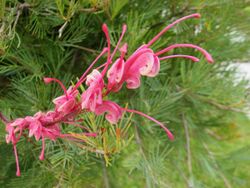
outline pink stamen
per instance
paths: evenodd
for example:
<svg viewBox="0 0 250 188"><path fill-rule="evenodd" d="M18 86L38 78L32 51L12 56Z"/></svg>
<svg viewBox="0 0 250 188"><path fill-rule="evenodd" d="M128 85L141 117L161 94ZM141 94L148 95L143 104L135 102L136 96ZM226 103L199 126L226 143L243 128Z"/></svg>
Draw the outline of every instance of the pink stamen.
<svg viewBox="0 0 250 188"><path fill-rule="evenodd" d="M111 60L112 60L120 44L121 40L122 40L127 28L128 27L124 24L122 28L122 33L120 37L114 50L111 56Z"/></svg>
<svg viewBox="0 0 250 188"><path fill-rule="evenodd" d="M62 88L67 99L69 99L68 94L66 88L61 81L55 78L51 78L45 77L44 80L45 83L47 84L53 81L58 83L61 87Z"/></svg>
<svg viewBox="0 0 250 188"><path fill-rule="evenodd" d="M73 93L85 80L85 78L88 73L92 68L95 64L100 58L102 56L108 51L108 48L104 48L103 50L96 58L91 64L88 68L84 73L76 84L72 91Z"/></svg>
<svg viewBox="0 0 250 188"><path fill-rule="evenodd" d="M102 27L102 29L105 34L108 46L108 53L107 62L103 71L102 72L102 73L103 78L105 74L108 69L109 64L111 63L110 54L111 48L110 44L110 40L108 28L106 24L103 24Z"/></svg>
<svg viewBox="0 0 250 188"><path fill-rule="evenodd" d="M18 155L16 147L16 144L13 144L14 151L16 163L16 176L20 176L21 175L20 170L19 164Z"/></svg>
<svg viewBox="0 0 250 188"><path fill-rule="evenodd" d="M158 40L163 34L175 25L187 19L192 18L200 18L201 16L200 14L196 13L194 14L192 14L179 19L170 24L166 27L159 33L149 42L148 41L147 47L151 46L154 42Z"/></svg>
<svg viewBox="0 0 250 188"><path fill-rule="evenodd" d="M150 116L139 111L131 109L123 108L122 109L122 110L133 113L135 113L144 117L154 122L160 126L162 128L163 128L170 140L173 140L174 138L173 134L165 127L163 123L162 123Z"/></svg>
<svg viewBox="0 0 250 188"><path fill-rule="evenodd" d="M45 139L46 138L42 137L42 149L41 153L39 157L40 160L44 160L44 156L45 146Z"/></svg>
<svg viewBox="0 0 250 188"><path fill-rule="evenodd" d="M174 58L185 58L190 59L195 62L198 62L200 60L196 57L187 55L168 55L170 56L160 57L159 60L162 60Z"/></svg>
<svg viewBox="0 0 250 188"><path fill-rule="evenodd" d="M212 57L207 51L200 47L196 45L190 44L175 44L173 45L172 45L160 51L155 53L155 55L159 56L160 55L171 50L175 48L192 48L196 49L202 53L205 57L209 63L213 63L214 61Z"/></svg>

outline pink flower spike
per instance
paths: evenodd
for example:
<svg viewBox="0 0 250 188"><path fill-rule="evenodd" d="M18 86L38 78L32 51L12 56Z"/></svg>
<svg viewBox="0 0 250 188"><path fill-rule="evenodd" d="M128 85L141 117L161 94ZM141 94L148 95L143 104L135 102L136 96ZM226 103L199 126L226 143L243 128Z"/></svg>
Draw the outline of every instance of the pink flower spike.
<svg viewBox="0 0 250 188"><path fill-rule="evenodd" d="M126 24L124 24L122 28L122 33L120 37L114 50L111 56L111 60L112 60L120 44L121 40L122 40L127 28Z"/></svg>
<svg viewBox="0 0 250 188"><path fill-rule="evenodd" d="M83 79L87 77L86 76L88 73L92 68L95 64L100 58L102 56L108 51L108 48L104 48L103 50L96 58L91 64L81 77L74 87L72 91L73 93L85 80Z"/></svg>
<svg viewBox="0 0 250 188"><path fill-rule="evenodd" d="M201 60L196 57L187 55L168 55L170 56L160 57L159 56L159 60L164 60L172 58L185 58L190 59L195 62L197 62Z"/></svg>
<svg viewBox="0 0 250 188"><path fill-rule="evenodd" d="M19 164L18 155L16 147L16 144L13 144L14 154L15 154L16 166L16 176L20 176L21 175L20 170Z"/></svg>
<svg viewBox="0 0 250 188"><path fill-rule="evenodd" d="M148 41L147 47L151 46L154 42L158 40L164 33L177 24L181 22L190 18L199 18L202 16L198 13L194 13L196 14L192 14L181 18L175 21L166 27L159 33L149 42Z"/></svg>
<svg viewBox="0 0 250 188"><path fill-rule="evenodd" d="M154 54L157 56L169 51L176 48L192 48L196 49L202 53L205 57L209 63L213 63L214 61L212 57L207 51L200 47L196 45L190 44L174 44Z"/></svg>
<svg viewBox="0 0 250 188"><path fill-rule="evenodd" d="M65 87L61 81L55 78L51 78L45 77L44 80L45 83L47 84L53 81L58 83L61 87L62 88L67 99L68 99L68 95L66 87Z"/></svg>
<svg viewBox="0 0 250 188"><path fill-rule="evenodd" d="M42 137L42 149L41 153L39 157L40 160L44 160L44 156L45 146L45 139L46 138Z"/></svg>
<svg viewBox="0 0 250 188"><path fill-rule="evenodd" d="M170 140L174 140L174 136L173 135L164 125L164 124L155 119L150 116L139 111L125 108L122 108L123 111L132 112L130 113L135 113L144 117L154 122L160 126L160 127L164 129Z"/></svg>

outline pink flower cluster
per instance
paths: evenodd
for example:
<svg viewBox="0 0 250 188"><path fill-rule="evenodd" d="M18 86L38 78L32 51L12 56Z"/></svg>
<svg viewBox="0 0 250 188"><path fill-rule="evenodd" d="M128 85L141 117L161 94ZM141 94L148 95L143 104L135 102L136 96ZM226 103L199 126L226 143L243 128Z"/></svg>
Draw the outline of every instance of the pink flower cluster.
<svg viewBox="0 0 250 188"><path fill-rule="evenodd" d="M61 122L82 127L76 117L81 113L92 112L98 115L106 113L105 117L108 122L115 124L121 119L123 112L131 112L142 116L154 122L164 129L170 140L173 140L173 135L162 123L151 117L139 111L121 107L116 103L105 98L108 94L118 92L122 87L124 83L128 89L135 89L140 86L141 76L154 77L159 73L160 67L160 61L171 58L186 58L196 62L200 60L195 57L187 55L178 55L160 56L175 48L194 48L202 53L209 63L213 63L213 59L209 53L200 47L192 44L175 44L157 52L155 52L149 47L160 38L165 32L178 23L189 18L199 18L201 14L192 14L175 21L166 27L148 43L141 46L129 57L125 60L125 56L127 52L127 45L126 43L119 47L126 30L126 25L123 26L120 38L112 53L109 34L106 24L103 24L102 29L106 36L108 47L104 48L100 54L93 62L75 85L66 89L59 79L53 78L44 78L44 83L56 82L60 84L65 94L53 100L55 110L44 113L40 111L33 116L28 116L24 118L19 118L9 122L0 112L0 118L6 125L6 129L7 133L6 138L6 143L12 142L16 159L17 171L16 175L20 177L20 172L16 144L19 140L21 136L26 136L27 131L29 137L34 136L37 141L42 140L42 150L39 159L43 161L44 157L45 139L55 140L61 138L73 139L70 134L62 134L60 127ZM107 58L106 62L88 74L100 57L107 53ZM82 94L78 89L85 81L87 88ZM120 56L113 63L113 59L118 49L119 48ZM97 133L83 132L87 136L97 136ZM107 77L107 84L104 80L105 74Z"/></svg>

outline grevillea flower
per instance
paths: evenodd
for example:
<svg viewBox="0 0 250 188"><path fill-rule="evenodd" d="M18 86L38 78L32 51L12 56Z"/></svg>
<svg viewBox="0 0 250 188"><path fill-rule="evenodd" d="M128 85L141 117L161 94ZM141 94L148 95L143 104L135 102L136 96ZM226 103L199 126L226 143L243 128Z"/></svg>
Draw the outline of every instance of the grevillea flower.
<svg viewBox="0 0 250 188"><path fill-rule="evenodd" d="M107 73L108 81L108 86L107 88L110 92L111 90L115 92L120 90L122 85L118 85L117 82L118 84L121 80L124 74L124 68L125 64L124 57L127 52L127 43L125 43L120 49L121 54L120 59L119 57L108 71Z"/></svg>
<svg viewBox="0 0 250 188"><path fill-rule="evenodd" d="M59 83L62 88L64 92L64 95L58 97L53 100L53 102L55 105L55 110L61 113L61 115L69 114L70 113L77 110L78 107L79 109L79 105L76 98L79 93L78 90L74 90L73 92L73 87L69 87L69 88L67 91L66 88L62 83L60 80L53 78L44 78L44 82L48 84L49 83L53 81Z"/></svg>
<svg viewBox="0 0 250 188"><path fill-rule="evenodd" d="M180 22L187 19L192 18L200 18L200 14L191 14L193 15L186 16L182 18L177 20L171 24L166 27L158 34L147 44L141 46L128 58L126 62L121 60L115 62L110 69L111 71L117 67L123 67L122 71L118 72L119 76L116 76L120 79L116 79L116 86L113 82L113 78L108 75L109 81L116 89L113 91L117 92L121 88L123 83L126 82L127 84L127 88L132 89L137 89L140 85L140 78L142 74L142 76L155 77L159 73L160 67L160 60L163 60L173 58L186 58L191 60L195 62L199 61L199 59L195 57L187 55L172 55L160 57L159 56L175 48L193 48L201 52L205 57L209 63L213 63L213 59L209 53L205 50L198 46L191 44L175 44L168 47L158 52L155 52L149 47L155 42L167 31L175 25Z"/></svg>
<svg viewBox="0 0 250 188"><path fill-rule="evenodd" d="M165 126L165 125L152 117L137 110L120 107L117 103L106 99L109 94L113 92L118 92L122 87L125 82L128 89L135 89L140 86L141 76L154 77L159 73L161 61L173 58L185 58L196 62L200 60L196 57L188 55L177 54L164 56L162 55L176 48L192 48L201 52L210 64L214 62L211 55L205 50L198 46L191 44L174 44L156 52L150 48L163 34L175 25L184 20L191 18L199 18L201 14L191 14L175 21L166 27L149 42L141 46L130 56L125 61L125 56L127 52L128 45L126 43L119 47L127 28L126 25L123 25L121 35L112 53L108 28L106 24L103 24L102 29L105 35L107 41L107 45L86 70L75 85L68 88L68 91L61 81L55 78L44 78L45 83L57 82L64 91L64 95L58 97L53 100L55 106L53 110L46 112L38 112L33 116L28 116L24 118L19 118L10 122L0 112L0 118L6 126L6 143L12 143L16 160L17 172L17 176L20 176L19 164L16 143L20 140L21 136L25 136L24 132L28 131L30 137L34 136L37 141L42 140L42 150L39 159L44 160L45 138L54 141L58 138L77 140L72 134L63 134L59 126L64 123L82 128L86 130L86 128L79 124L81 121L76 120L78 115L89 111L99 115L106 113L105 117L108 122L115 125L121 118L124 112L134 113L150 120L160 126L166 133L169 139L173 140L173 135ZM105 63L93 70L93 68L100 58L107 53L107 59ZM78 89L85 81L87 89L81 95ZM98 136L96 133L83 132L84 135L93 137ZM120 57L112 63L118 48L120 52ZM105 83L104 76L107 76L107 83ZM99 71L102 67L103 71ZM88 74L92 69L92 73Z"/></svg>
<svg viewBox="0 0 250 188"><path fill-rule="evenodd" d="M83 93L81 98L82 100L82 109L86 109L91 111L94 112L96 108L96 106L102 104L103 101L102 96L102 92L104 87L104 83L103 78L101 74L98 70L94 69L92 73L91 74L87 76L86 85L89 86L87 90Z"/></svg>
<svg viewBox="0 0 250 188"><path fill-rule="evenodd" d="M100 105L98 105L95 111L96 116L97 115L100 115L106 112L108 113L105 116L105 118L112 124L116 124L122 116L122 110L120 106L114 102L110 101L102 101L104 102Z"/></svg>
<svg viewBox="0 0 250 188"><path fill-rule="evenodd" d="M12 142L13 146L14 154L15 154L16 166L16 176L20 176L20 170L18 156L16 145L16 144L19 140L23 132L23 131L27 125L27 123L25 119L23 118L18 118L12 122L4 121L6 124L6 129L7 133L6 138L6 142L8 143ZM5 118L4 118L4 119L8 120Z"/></svg>

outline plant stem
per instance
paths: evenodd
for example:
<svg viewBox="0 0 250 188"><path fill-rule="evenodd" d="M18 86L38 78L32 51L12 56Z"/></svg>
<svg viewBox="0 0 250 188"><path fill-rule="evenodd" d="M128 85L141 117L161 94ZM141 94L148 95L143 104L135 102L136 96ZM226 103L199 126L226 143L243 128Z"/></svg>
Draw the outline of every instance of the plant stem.
<svg viewBox="0 0 250 188"><path fill-rule="evenodd" d="M8 123L8 121L6 117L0 112L0 121L1 119L3 123Z"/></svg>
<svg viewBox="0 0 250 188"><path fill-rule="evenodd" d="M215 168L217 171L219 175L223 180L226 188L232 188L232 187L229 181L226 177L220 170L218 164L217 164L215 159L212 153L209 149L206 143L203 143L203 145L207 152L211 160L213 161Z"/></svg>
<svg viewBox="0 0 250 188"><path fill-rule="evenodd" d="M103 173L104 185L105 188L110 188L110 184L107 171L107 166L106 168L104 157L102 160Z"/></svg>
<svg viewBox="0 0 250 188"><path fill-rule="evenodd" d="M189 175L188 186L189 188L193 188L194 187L193 183L192 172L192 159L191 155L190 142L190 137L189 135L188 124L185 116L182 112L182 120L184 128L186 139L186 143L187 159L187 163Z"/></svg>

